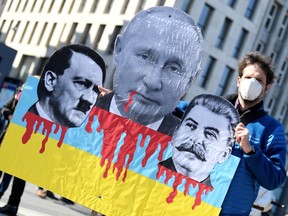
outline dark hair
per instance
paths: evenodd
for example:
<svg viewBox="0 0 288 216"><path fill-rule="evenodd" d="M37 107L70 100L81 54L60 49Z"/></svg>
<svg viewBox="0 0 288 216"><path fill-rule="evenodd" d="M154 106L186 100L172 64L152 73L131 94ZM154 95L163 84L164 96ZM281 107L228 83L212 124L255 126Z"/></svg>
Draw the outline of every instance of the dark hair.
<svg viewBox="0 0 288 216"><path fill-rule="evenodd" d="M197 96L192 99L184 113L180 123L181 125L185 118L192 108L198 105L202 106L206 108L212 112L217 114L222 115L228 119L229 123L229 128L234 135L236 125L240 122L239 115L237 111L233 105L227 100L221 97L209 94L202 94Z"/></svg>
<svg viewBox="0 0 288 216"><path fill-rule="evenodd" d="M243 75L243 71L248 65L253 64L257 64L266 74L266 85L272 84L275 78L274 72L273 69L274 67L272 63L270 58L258 52L254 51L255 52L250 52L248 53L239 61L238 66L238 73L239 77L242 77Z"/></svg>
<svg viewBox="0 0 288 216"><path fill-rule="evenodd" d="M63 75L65 70L66 69L70 67L70 60L73 54L73 51L79 53L83 54L90 58L101 68L103 76L102 81L104 84L106 73L106 68L105 63L102 57L94 50L86 46L79 44L72 44L63 47L55 51L49 58L42 71L42 75L47 71L52 71L56 74L59 75ZM37 92L39 98L43 96L44 95L48 95L51 93L46 90L44 82L45 81L43 76L41 76L40 80L38 85Z"/></svg>

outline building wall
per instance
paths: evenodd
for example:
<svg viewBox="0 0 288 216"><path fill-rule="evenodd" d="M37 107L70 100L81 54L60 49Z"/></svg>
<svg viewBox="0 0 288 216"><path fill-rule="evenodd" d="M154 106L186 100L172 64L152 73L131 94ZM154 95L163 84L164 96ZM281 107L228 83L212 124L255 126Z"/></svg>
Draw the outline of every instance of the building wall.
<svg viewBox="0 0 288 216"><path fill-rule="evenodd" d="M108 77L106 86L111 88L111 80L113 70L112 59L113 43L117 35L128 20L138 11L156 5L166 5L173 6L174 1L146 1L142 0L138 1L120 0L115 1L109 0L73 0L69 1L61 0L25 0L21 1L15 0L8 0L5 8L1 17L0 28L0 41L4 42L8 45L18 50L18 54L13 65L14 69L11 72L12 76L18 77L25 80L28 74L39 74L47 57L54 51L64 45L74 43L79 43L84 44L97 50L103 55L107 63L107 70L111 75Z"/></svg>
<svg viewBox="0 0 288 216"><path fill-rule="evenodd" d="M54 51L64 45L74 43L84 44L98 51L104 58L107 64L107 73L106 87L112 88L113 66L113 45L117 34L121 32L129 20L140 10L159 5L173 6L181 9L190 14L201 28L205 39L205 50L203 58L202 71L189 92L184 96L183 100L189 100L196 95L202 93L210 93L218 95L236 93L237 69L238 60L248 51L257 50L273 57L276 66L275 72L282 77L272 88L270 93L265 97L265 104L269 112L282 122L284 126L288 127L287 112L287 87L288 53L287 44L288 2L284 0L192 0L68 0L6 0L4 9L1 15L0 26L0 41L13 48L19 50L14 61L11 76L25 80L28 74L39 74L48 56Z"/></svg>

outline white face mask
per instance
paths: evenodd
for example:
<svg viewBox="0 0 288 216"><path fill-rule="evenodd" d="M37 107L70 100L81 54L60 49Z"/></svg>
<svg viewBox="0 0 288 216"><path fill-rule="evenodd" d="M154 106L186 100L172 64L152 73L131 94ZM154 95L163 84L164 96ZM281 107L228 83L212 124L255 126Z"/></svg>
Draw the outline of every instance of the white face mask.
<svg viewBox="0 0 288 216"><path fill-rule="evenodd" d="M256 99L261 93L262 89L262 85L254 78L249 78L251 79L241 79L240 86L239 85L239 90L241 95L244 100L252 101Z"/></svg>

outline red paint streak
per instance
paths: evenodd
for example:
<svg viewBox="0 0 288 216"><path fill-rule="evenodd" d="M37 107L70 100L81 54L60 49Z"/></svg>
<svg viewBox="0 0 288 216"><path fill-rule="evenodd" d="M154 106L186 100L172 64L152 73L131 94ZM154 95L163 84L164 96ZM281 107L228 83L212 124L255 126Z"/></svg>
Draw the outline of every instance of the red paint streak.
<svg viewBox="0 0 288 216"><path fill-rule="evenodd" d="M142 134L142 138L141 142L140 147L143 147L146 136L150 136L150 141L148 146L146 149L145 155L142 162L142 167L146 166L148 159L155 153L158 148L159 143L161 148L158 157L162 159L163 153L168 146L168 142L171 140L171 136L166 135L148 128L140 124L134 122L130 120L117 115L115 115L105 110L95 107L91 112L89 119L93 119L96 114L100 123L98 130L103 129L104 133L103 143L101 151L102 158L101 159L100 164L103 168L107 160L106 167L103 176L105 179L108 175L108 171L111 167L112 161L114 157L117 146L123 132L127 133L117 156L117 160L114 164L113 173L117 170L116 175L116 179L118 180L125 167L125 169L122 180L124 182L127 176L127 171L130 165L133 160L135 152L137 147L137 143L139 134ZM91 131L91 127L92 121L88 120L88 125L86 125L87 132Z"/></svg>
<svg viewBox="0 0 288 216"><path fill-rule="evenodd" d="M213 187L200 183L188 177L181 174L175 172L163 166L159 165L158 166L158 171L156 175L157 180L158 179L166 172L166 176L165 177L164 182L166 185L173 175L175 179L173 183L173 190L169 195L166 200L167 203L172 203L174 199L177 194L177 188L182 182L184 178L186 181L185 185L184 193L185 197L189 189L189 185L195 188L197 184L199 189L196 194L194 203L192 207L194 211L195 207L201 204L201 196L204 192L205 194L208 192L213 190Z"/></svg>
<svg viewBox="0 0 288 216"><path fill-rule="evenodd" d="M41 133L46 137L42 140L42 144L39 153L43 153L45 150L47 141L48 141L50 133L51 133L52 127L54 125L56 126L53 132L55 134L58 132L60 127L62 128L61 136L57 144L58 147L60 148L63 142L67 129L68 128L59 125L55 123L49 121L37 115L30 112L27 112L22 119L22 121L26 121L27 122L26 126L26 130L23 136L22 137L22 143L25 144L29 141L33 132L35 133L39 131L41 124L43 124L43 129ZM33 131L33 129L35 125L35 129Z"/></svg>
<svg viewBox="0 0 288 216"><path fill-rule="evenodd" d="M103 175L104 179L108 176L108 172L111 167L113 159L116 153L117 145L123 132L127 133L121 146L112 170L113 174L116 170L116 180L118 181L125 167L125 169L122 180L125 181L130 163L133 161L134 156L137 146L138 136L142 133L142 139L139 147L144 148L145 141L149 136L150 140L145 152L144 158L142 160L142 167L145 167L150 157L157 152L159 145L160 149L158 153L158 160L162 161L163 157L163 153L168 146L168 144L171 140L170 136L161 133L150 129L144 126L127 119L111 113L105 110L95 107L91 112L86 128L87 132L92 132L92 127L91 127L94 117L97 116L100 123L100 125L97 130L98 132L103 129L104 135L101 153L102 157L100 163L102 167L106 164L105 170ZM202 194L213 190L213 187L200 183L190 178L159 165L156 177L158 180L165 172L166 174L164 181L165 185L174 175L173 190L169 195L166 200L167 203L172 203L178 192L177 188L183 181L185 179L184 193L185 197L191 185L194 189L198 185L199 190L197 191L192 209L201 204L201 198Z"/></svg>
<svg viewBox="0 0 288 216"><path fill-rule="evenodd" d="M125 105L125 112L128 112L129 106L132 104L133 100L133 96L138 93L135 93L137 92L132 91L129 96L129 99Z"/></svg>

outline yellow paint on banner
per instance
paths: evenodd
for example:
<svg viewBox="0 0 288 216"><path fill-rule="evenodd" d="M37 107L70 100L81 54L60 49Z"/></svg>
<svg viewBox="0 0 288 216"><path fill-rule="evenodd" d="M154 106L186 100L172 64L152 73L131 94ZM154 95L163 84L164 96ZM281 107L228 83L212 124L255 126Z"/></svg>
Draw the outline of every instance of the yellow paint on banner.
<svg viewBox="0 0 288 216"><path fill-rule="evenodd" d="M63 143L61 148L57 147L57 140L49 139L46 145L46 149L44 153L39 153L44 135L34 133L27 144L19 143L26 129L11 122L0 150L0 169L24 179L32 183L43 187L77 202L87 207L108 215L126 216L153 215L161 216L168 215L219 215L220 209L203 202L193 210L194 198L179 192L172 203L168 204L165 200L173 189L166 185L153 180L132 171L128 171L128 175L125 181L116 181L115 175L110 171L107 178L103 178L105 167L100 167L100 158L69 145Z"/></svg>

